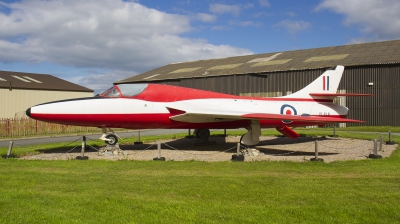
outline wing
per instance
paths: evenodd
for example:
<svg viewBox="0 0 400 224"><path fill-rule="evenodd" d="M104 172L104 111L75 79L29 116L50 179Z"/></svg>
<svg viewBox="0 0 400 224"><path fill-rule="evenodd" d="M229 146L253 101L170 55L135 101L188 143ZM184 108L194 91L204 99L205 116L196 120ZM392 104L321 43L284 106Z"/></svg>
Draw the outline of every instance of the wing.
<svg viewBox="0 0 400 224"><path fill-rule="evenodd" d="M247 114L240 116L243 118L250 119L271 120L286 120L302 122L324 123L364 123L365 121L351 119L336 117L314 116L305 116L291 115L273 114L269 114L258 113L254 114Z"/></svg>
<svg viewBox="0 0 400 224"><path fill-rule="evenodd" d="M232 113L232 111L218 110L213 111L196 109L196 111L192 111L179 109L175 108L167 107L167 108L172 116L170 118L171 120L192 123L205 123L209 122L228 121L240 120L247 119L251 119L249 118L242 118L239 116L243 114Z"/></svg>
<svg viewBox="0 0 400 224"><path fill-rule="evenodd" d="M248 119L267 120L286 120L302 122L321 123L364 123L364 121L350 119L337 117L310 116L287 115L277 114L258 113L246 114L233 113L232 111L225 111L221 110L215 111L203 111L199 110L193 111L186 111L168 107L167 109L174 115L169 118L176 121L195 123L215 122L222 121L228 121Z"/></svg>

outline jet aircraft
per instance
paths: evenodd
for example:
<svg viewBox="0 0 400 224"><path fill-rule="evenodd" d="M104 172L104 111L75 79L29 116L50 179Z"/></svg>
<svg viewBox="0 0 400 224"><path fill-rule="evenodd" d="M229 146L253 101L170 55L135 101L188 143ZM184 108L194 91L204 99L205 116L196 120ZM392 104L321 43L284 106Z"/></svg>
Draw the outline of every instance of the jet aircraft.
<svg viewBox="0 0 400 224"><path fill-rule="evenodd" d="M258 144L262 128L274 128L289 138L296 138L300 136L291 128L305 126L321 126L332 123L361 123L365 121L347 119L348 108L333 103L334 97L347 96L365 96L369 94L346 94L336 93L344 70L343 66L338 65L326 71L306 87L288 96L267 98L239 96L162 84L143 83L135 84L119 84L94 97L65 100L40 104L27 109L26 114L31 118L47 122L69 125L86 126L92 126L102 128L103 133L100 139L111 145L118 143L118 137L110 128L143 129L194 129L197 137L203 139L208 139L210 133L209 129L225 129L246 128L247 132L242 137L240 141L241 145L252 146Z"/></svg>

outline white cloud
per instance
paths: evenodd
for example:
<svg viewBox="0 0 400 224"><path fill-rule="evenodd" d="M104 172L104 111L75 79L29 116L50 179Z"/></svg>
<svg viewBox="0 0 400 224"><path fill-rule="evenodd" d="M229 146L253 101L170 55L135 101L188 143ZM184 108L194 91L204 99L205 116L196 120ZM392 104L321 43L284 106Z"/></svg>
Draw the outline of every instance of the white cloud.
<svg viewBox="0 0 400 224"><path fill-rule="evenodd" d="M0 62L24 62L35 63L46 62L66 66L72 66L84 68L143 72L176 61L185 61L248 54L253 53L248 50L229 46L208 44L206 40L185 38L179 36L192 30L189 17L176 14L170 14L145 7L135 2L126 2L119 0L90 0L86 1L74 0L65 1L59 0L24 0L20 2L8 4L2 3L10 12L6 14L0 12ZM205 21L212 21L213 17L205 15L198 15Z"/></svg>
<svg viewBox="0 0 400 224"><path fill-rule="evenodd" d="M75 83L79 83L79 84L91 89L95 90L95 94L101 93L111 87L113 82L127 78L137 74L137 73L133 72L117 70L113 70L115 71L106 71L99 74L95 71L90 71L88 72L93 74L86 76L77 76L70 78L66 79L69 81Z"/></svg>
<svg viewBox="0 0 400 224"><path fill-rule="evenodd" d="M204 22L214 22L217 18L216 16L211 14L205 13L197 13L196 15L196 19L201 21Z"/></svg>
<svg viewBox="0 0 400 224"><path fill-rule="evenodd" d="M235 15L233 16L238 16L241 12L242 10L246 9L251 8L254 6L253 4L249 3L245 5L228 5L224 4L214 3L215 4L210 4L210 12L217 14L221 14L228 13Z"/></svg>
<svg viewBox="0 0 400 224"><path fill-rule="evenodd" d="M271 16L274 14L272 13L261 12L254 14L253 17L258 18L258 17Z"/></svg>
<svg viewBox="0 0 400 224"><path fill-rule="evenodd" d="M376 40L393 39L400 38L400 2L397 0L354 0L350 1L342 0L324 0L315 8L317 10L327 9L339 14L344 14L345 16L344 25L351 25L353 24L361 26L360 31L368 35ZM370 39L362 36L353 42L359 42L363 39Z"/></svg>
<svg viewBox="0 0 400 224"><path fill-rule="evenodd" d="M245 27L249 27L251 26L258 27L262 26L262 23L258 22L249 21L245 21L237 22L231 21L230 20L229 25L235 25Z"/></svg>
<svg viewBox="0 0 400 224"><path fill-rule="evenodd" d="M296 13L292 12L288 11L290 12L286 12L285 14L291 17L297 16L296 15Z"/></svg>
<svg viewBox="0 0 400 224"><path fill-rule="evenodd" d="M259 0L259 2L260 6L265 7L269 7L270 5L269 1L267 0Z"/></svg>
<svg viewBox="0 0 400 224"><path fill-rule="evenodd" d="M311 25L309 22L301 21L284 20L276 24L276 26L281 27L282 27L288 31L288 32L292 33L296 33L307 29L311 27Z"/></svg>
<svg viewBox="0 0 400 224"><path fill-rule="evenodd" d="M255 6L251 3L247 3L246 5L241 5L243 9L249 9L254 7Z"/></svg>
<svg viewBox="0 0 400 224"><path fill-rule="evenodd" d="M231 30L232 28L228 26L221 25L219 26L214 26L210 28L213 30L217 30L222 31L227 30Z"/></svg>
<svg viewBox="0 0 400 224"><path fill-rule="evenodd" d="M240 6L238 5L228 5L216 3L214 4L210 4L210 12L218 14L228 13L232 13L232 14L236 15L240 14L241 10Z"/></svg>

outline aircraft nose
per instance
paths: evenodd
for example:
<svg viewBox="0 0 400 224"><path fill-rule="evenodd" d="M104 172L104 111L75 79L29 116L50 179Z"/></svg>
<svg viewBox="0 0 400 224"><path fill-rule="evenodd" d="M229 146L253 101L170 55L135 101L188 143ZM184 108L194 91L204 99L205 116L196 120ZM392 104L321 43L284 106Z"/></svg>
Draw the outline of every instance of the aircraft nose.
<svg viewBox="0 0 400 224"><path fill-rule="evenodd" d="M26 111L26 115L29 117L31 117L31 108L28 108Z"/></svg>

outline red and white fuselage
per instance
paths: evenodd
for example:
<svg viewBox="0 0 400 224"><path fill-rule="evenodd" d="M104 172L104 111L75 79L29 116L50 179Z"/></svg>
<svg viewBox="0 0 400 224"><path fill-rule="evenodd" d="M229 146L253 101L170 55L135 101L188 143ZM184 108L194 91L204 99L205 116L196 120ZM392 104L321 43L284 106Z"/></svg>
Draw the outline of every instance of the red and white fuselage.
<svg viewBox="0 0 400 224"><path fill-rule="evenodd" d="M70 125L103 127L112 128L143 129L199 129L203 128L214 129L228 129L245 127L249 130L263 128L274 128L319 125L338 122L361 122L356 120L346 119L348 108L333 103L333 98L337 96L336 92L343 70L343 66L339 66L326 72L308 86L301 90L291 95L283 97L265 98L245 97L187 88L158 84L122 84L116 85L104 93L92 98L83 98L52 102L33 106L27 110L27 115L35 119L48 122Z"/></svg>

